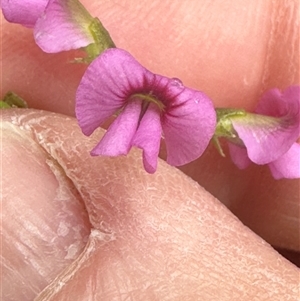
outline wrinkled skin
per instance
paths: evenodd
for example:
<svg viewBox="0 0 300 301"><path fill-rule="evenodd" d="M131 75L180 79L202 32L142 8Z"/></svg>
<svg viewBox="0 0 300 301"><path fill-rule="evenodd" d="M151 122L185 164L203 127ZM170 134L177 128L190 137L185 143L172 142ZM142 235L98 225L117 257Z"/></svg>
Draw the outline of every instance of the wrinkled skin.
<svg viewBox="0 0 300 301"><path fill-rule="evenodd" d="M198 161L180 168L182 172L160 161L158 171L152 176L143 171L140 150L132 150L129 156L116 158L90 157L89 152L104 132L100 129L89 138L82 135L73 116L75 91L86 66L68 63L77 52L73 52L51 55L43 53L34 43L31 30L2 21L2 95L8 90L13 90L26 99L31 108L48 110L56 113L43 112L34 110L5 110L1 115L2 150L2 263L3 300L135 300L296 300L299 293L299 269L278 254L268 243L283 249L299 251L299 180L273 180L266 167L252 166L245 171L240 171L227 159L221 158L212 146ZM262 92L271 87L284 88L292 84L299 84L299 39L296 22L298 12L297 1L192 1L111 1L87 1L83 4L101 19L118 46L131 52L144 66L157 73L181 79L185 85L205 91L217 106L236 106L252 109Z"/></svg>

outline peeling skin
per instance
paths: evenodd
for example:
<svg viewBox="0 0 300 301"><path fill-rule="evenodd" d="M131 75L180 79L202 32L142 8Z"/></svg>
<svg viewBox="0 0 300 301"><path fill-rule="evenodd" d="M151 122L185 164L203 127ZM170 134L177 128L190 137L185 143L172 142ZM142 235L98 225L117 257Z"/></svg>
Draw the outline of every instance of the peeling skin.
<svg viewBox="0 0 300 301"><path fill-rule="evenodd" d="M78 193L57 162L34 141L32 136L26 125L20 127L5 120L1 125L1 142L2 202L1 208L2 216L2 243L1 268L4 276L2 282L3 287L2 292L3 300L31 300L45 287L69 264L81 253L86 243L89 234L90 228L86 211Z"/></svg>
<svg viewBox="0 0 300 301"><path fill-rule="evenodd" d="M135 0L104 1L82 0L85 7L102 21L118 46L129 51L140 62L151 71L171 77L177 76L187 86L204 91L218 107L241 107L251 110L265 90L276 87L283 90L290 85L299 85L299 0L276 1L272 0L256 1L237 0L211 1L161 1ZM299 236L300 222L299 179L274 181L267 167L260 167L253 165L244 171L240 171L227 159L221 158L211 146L203 157L179 169L199 183L220 200L249 227L274 246L299 251L300 247ZM31 31L24 27L8 23L2 18L3 29L0 33L3 46L3 54L1 60L3 77L1 82L0 91L2 96L9 90L13 90L25 99L30 107L53 111L74 116L74 96L80 80L87 66L82 64L69 64L80 53L64 52L56 55L44 54L35 43Z"/></svg>
<svg viewBox="0 0 300 301"><path fill-rule="evenodd" d="M80 150L90 150L98 138L83 138L74 124L64 127L68 117L30 111L16 114L13 120L9 110L3 118L21 129L12 149L17 148L23 152L14 151L2 156L3 193L9 192L3 199L3 237L2 260L4 280L2 293L5 300L32 300L44 286L50 284L37 300L65 300L106 300L139 299L156 300L163 296L177 300L297 300L299 293L299 271L238 221L214 198L180 172L161 163L157 175L145 178L141 166L140 153L136 151L126 158L94 158L91 164L89 156L83 156ZM98 1L82 0L83 4L102 20L119 47L127 49L144 65L155 73L179 77L185 85L205 91L217 106L253 108L263 91L275 86L280 88L299 83L299 6L297 0L273 1L172 1ZM241 220L274 245L299 250L299 181L284 180L275 182L264 168L252 167L246 171L240 172L210 149L203 157L182 169L187 174L203 185L229 207ZM3 44L1 94L13 90L26 99L31 107L74 115L74 93L87 66L67 63L74 58L74 51L53 55L45 54L35 45L31 31L20 26L9 24L2 19L3 30L0 32ZM61 203L50 211L57 201L58 182L54 173L61 169L61 176L71 188L70 204L77 204L68 222L58 216ZM87 236L91 231L87 216L81 221L79 212L84 212L82 201L86 202L94 226L102 230L92 228L88 243L75 262L67 257L75 258L83 245L80 239L73 239L69 224L84 228ZM12 145L2 133L3 150ZM69 141L62 152L58 152L62 140ZM49 149L45 146L52 133L53 137ZM7 202L6 196L18 202ZM43 147L34 148L44 140ZM65 175L70 167L70 179ZM74 131L73 136L69 137L69 130ZM36 172L27 176L32 169Z"/></svg>
<svg viewBox="0 0 300 301"><path fill-rule="evenodd" d="M7 110L2 117L4 146L13 148L13 140L27 152L33 152L34 156L26 155L24 163L35 171L30 180L35 184L29 188L36 193L42 188L41 196L50 193L51 198L45 202L39 197L39 203L33 204L34 200L24 197L29 183L27 175L23 186L21 181L12 184L18 189L5 191L8 201L4 202L4 262L10 259L10 252L15 252L15 271L9 271L11 286L6 285L5 297L10 295L19 284L19 274L25 270L27 295L14 296L15 300L32 300L32 296L40 293L35 300L181 300L296 300L299 292L299 270L276 252L263 240L246 227L217 200L195 182L160 159L157 173L153 175L146 174L142 168L141 153L138 149L133 149L128 156L115 158L91 157L89 152L104 132L101 128L89 138L82 135L75 119L53 113L30 110ZM74 231L75 225L81 224L84 231L83 240L89 229L82 203L83 201L92 228L85 248L76 253L76 260L68 259L68 253L54 244L60 237L65 246L72 246L78 231ZM26 220L18 215L30 210L25 208L15 217L16 223L23 223L22 227L11 226L9 234L5 229L10 226L5 217L13 216L7 208L20 190L24 191L17 202L31 208ZM16 247L18 239L14 236L24 227L28 232L27 254ZM42 259L32 269L26 258L38 256ZM47 207L57 202L56 211L66 215L51 215ZM41 219L58 219L47 228ZM41 214L39 223L30 228L24 226L34 223L37 214ZM31 271L39 271L35 281L31 283ZM18 157L9 151L14 164L18 164ZM37 170L34 164L43 166L44 170ZM48 269L47 262L53 268L54 261L56 270ZM9 187L9 183L5 182L3 187ZM6 130L14 135L6 135ZM41 282L38 287L32 285ZM34 174L38 175L37 179L33 178ZM5 241L8 236L11 242Z"/></svg>

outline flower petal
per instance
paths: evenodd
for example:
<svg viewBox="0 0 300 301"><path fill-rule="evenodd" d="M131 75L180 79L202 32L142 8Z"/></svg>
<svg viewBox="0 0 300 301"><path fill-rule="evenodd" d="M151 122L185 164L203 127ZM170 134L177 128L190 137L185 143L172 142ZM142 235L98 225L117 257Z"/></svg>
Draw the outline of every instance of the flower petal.
<svg viewBox="0 0 300 301"><path fill-rule="evenodd" d="M293 117L298 120L299 124L299 116L300 94L300 86L291 86L282 92L278 89L272 89L266 92L261 98L256 107L255 112L259 114L276 117L280 117L285 116L290 114L295 116Z"/></svg>
<svg viewBox="0 0 300 301"><path fill-rule="evenodd" d="M140 89L140 87L143 87L144 77L152 78L153 74L148 71L139 64L130 54L123 50L114 48L105 51L90 64L80 82L76 95L76 116L80 126L84 134L89 135L109 117L123 107L134 88Z"/></svg>
<svg viewBox="0 0 300 301"><path fill-rule="evenodd" d="M229 150L231 158L233 162L238 168L243 169L247 168L251 163L251 161L248 156L246 148L236 145L232 143L228 143Z"/></svg>
<svg viewBox="0 0 300 301"><path fill-rule="evenodd" d="M35 24L40 15L42 14L49 0L1 0L1 8L4 16L6 20L13 23L17 23L29 27L34 27Z"/></svg>
<svg viewBox="0 0 300 301"><path fill-rule="evenodd" d="M35 41L44 52L53 53L84 47L94 42L93 37L88 27L94 19L92 17L80 2L76 0L50 0L43 15L37 20L34 32Z"/></svg>
<svg viewBox="0 0 300 301"><path fill-rule="evenodd" d="M132 145L136 146L143 149L143 162L145 170L149 173L154 173L157 168L157 162L160 144L161 138L161 133L162 131L160 119L160 113L156 105L150 104L141 120L136 133L132 141Z"/></svg>
<svg viewBox="0 0 300 301"><path fill-rule="evenodd" d="M298 143L294 143L288 152L287 152L278 159L275 161L270 163L269 166L270 169L272 174L275 179L287 178L291 179L300 178L300 146Z"/></svg>
<svg viewBox="0 0 300 301"><path fill-rule="evenodd" d="M132 140L135 134L138 125L141 109L141 102L133 101L128 104L116 119L111 125L101 140L95 148L91 151L91 155L95 156L99 155L112 156L126 155L130 151L132 144Z"/></svg>
<svg viewBox="0 0 300 301"><path fill-rule="evenodd" d="M165 113L162 118L162 126L166 144L167 152L167 162L171 165L178 166L189 163L202 155L214 133L216 124L216 114L212 102L205 94L198 91L186 88L176 82L171 82L168 87L168 97L172 99L171 103L167 108Z"/></svg>
<svg viewBox="0 0 300 301"><path fill-rule="evenodd" d="M173 165L181 165L193 161L203 153L213 135L216 124L216 114L211 101L206 95L198 91L186 88L176 79L171 79L158 75L153 74L142 66L126 51L119 49L108 49L92 62L82 79L76 94L76 115L83 132L87 135L91 134L101 123L116 111L136 97L143 101L155 103L162 112L161 122L167 145L167 162Z"/></svg>
<svg viewBox="0 0 300 301"><path fill-rule="evenodd" d="M282 94L276 89L270 91L265 94L258 105L256 112L268 115L268 116L249 114L245 117L236 117L231 120L234 128L245 145L247 149L249 158L254 162L258 164L267 164L277 159L289 150L292 145L299 137L299 112L300 106L299 89L296 87L291 87Z"/></svg>

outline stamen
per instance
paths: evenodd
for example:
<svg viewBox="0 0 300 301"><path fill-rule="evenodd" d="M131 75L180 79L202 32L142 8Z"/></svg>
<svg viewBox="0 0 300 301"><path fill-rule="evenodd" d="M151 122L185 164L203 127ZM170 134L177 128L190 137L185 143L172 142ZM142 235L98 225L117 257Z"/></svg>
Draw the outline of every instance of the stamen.
<svg viewBox="0 0 300 301"><path fill-rule="evenodd" d="M154 97L148 94L137 93L130 96L130 99L135 99L137 98L143 101L143 102L145 101L149 103L150 102L151 102L157 105L161 112L165 110L165 105L160 101Z"/></svg>

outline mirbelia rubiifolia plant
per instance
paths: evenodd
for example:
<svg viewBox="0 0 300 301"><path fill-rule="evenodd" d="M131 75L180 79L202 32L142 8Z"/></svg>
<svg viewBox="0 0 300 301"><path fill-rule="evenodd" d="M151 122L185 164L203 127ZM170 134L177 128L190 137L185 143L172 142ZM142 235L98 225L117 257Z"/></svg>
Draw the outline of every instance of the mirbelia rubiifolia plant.
<svg viewBox="0 0 300 301"><path fill-rule="evenodd" d="M90 135L112 115L116 117L101 140L91 151L92 156L113 156L126 155L133 146L143 149L143 163L146 171L153 174L156 170L161 138L165 140L167 152L167 161L170 165L179 166L193 161L202 155L210 141L214 142L222 156L224 153L219 139L227 139L230 155L234 163L241 169L245 168L252 162L259 165L268 165L274 178L300 178L299 116L300 104L300 86L289 87L282 92L277 89L268 90L259 101L254 112L250 113L242 109L222 108L214 108L212 101L205 93L184 86L180 80L155 74L145 68L129 53L122 49L116 47L109 34L98 19L92 17L78 0L2 0L1 7L5 18L9 21L33 28L35 41L44 52L53 53L75 49L85 49L86 57L74 59L78 62L90 63L78 87L76 95L76 116L80 127L85 135Z"/></svg>

